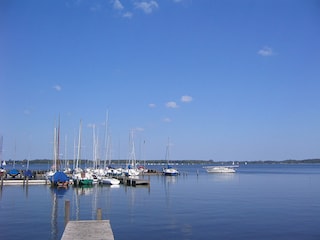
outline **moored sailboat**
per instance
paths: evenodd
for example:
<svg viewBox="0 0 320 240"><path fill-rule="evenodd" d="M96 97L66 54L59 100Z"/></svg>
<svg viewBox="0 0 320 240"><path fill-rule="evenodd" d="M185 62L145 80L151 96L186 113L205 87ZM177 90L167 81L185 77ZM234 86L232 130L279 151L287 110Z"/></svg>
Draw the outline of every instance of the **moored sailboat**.
<svg viewBox="0 0 320 240"><path fill-rule="evenodd" d="M131 150L129 159L129 163L126 168L125 170L124 168L124 173L126 176L135 177L139 175L140 173L140 172L137 168L136 163L135 148L133 135L133 131L132 129L130 136L130 140Z"/></svg>
<svg viewBox="0 0 320 240"><path fill-rule="evenodd" d="M20 170L19 172L15 167L15 158L13 161L13 165L12 169L11 169L6 173L13 178L14 178L20 174ZM15 145L15 154L16 152L16 143Z"/></svg>
<svg viewBox="0 0 320 240"><path fill-rule="evenodd" d="M163 168L163 174L166 176L176 176L180 174L180 172L176 169L171 166L169 162L170 156L170 142L168 138L168 143L166 149L166 153L167 167L165 168Z"/></svg>
<svg viewBox="0 0 320 240"><path fill-rule="evenodd" d="M3 140L3 136L0 136L0 177L1 177L6 175L6 171L4 167L6 166L6 162L3 160L2 159L2 154Z"/></svg>
<svg viewBox="0 0 320 240"><path fill-rule="evenodd" d="M73 173L72 178L73 181L75 185L92 185L94 180L92 174L88 172L84 172L81 168L79 168L80 157L81 151L81 141L82 125L82 121L80 120L79 132L78 141L78 150L76 162L76 167Z"/></svg>
<svg viewBox="0 0 320 240"><path fill-rule="evenodd" d="M52 186L59 187L67 187L69 184L69 178L64 172L60 170L59 150L60 140L60 118L59 120L59 124L58 128L54 128L54 163L51 170L49 172L48 171L46 175Z"/></svg>

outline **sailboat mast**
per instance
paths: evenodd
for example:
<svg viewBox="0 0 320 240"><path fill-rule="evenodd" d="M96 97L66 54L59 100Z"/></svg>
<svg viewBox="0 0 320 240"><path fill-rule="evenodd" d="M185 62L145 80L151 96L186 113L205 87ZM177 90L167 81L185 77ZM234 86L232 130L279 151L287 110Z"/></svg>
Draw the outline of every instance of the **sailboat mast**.
<svg viewBox="0 0 320 240"><path fill-rule="evenodd" d="M67 135L65 135L65 142L64 157L64 161L65 169L69 168L69 162L67 158Z"/></svg>
<svg viewBox="0 0 320 240"><path fill-rule="evenodd" d="M59 158L60 150L60 114L59 116L58 122L57 137L57 160L56 165L57 163L56 170L58 170L60 169L60 162Z"/></svg>
<svg viewBox="0 0 320 240"><path fill-rule="evenodd" d="M16 155L16 140L15 138L14 147L14 154L13 165L13 169L15 169L15 165Z"/></svg>
<svg viewBox="0 0 320 240"><path fill-rule="evenodd" d="M131 130L131 148L132 146L130 157L131 157L130 161L131 159L131 164L134 168L136 165L136 161L135 150L134 139L133 134L133 130Z"/></svg>
<svg viewBox="0 0 320 240"><path fill-rule="evenodd" d="M1 134L0 139L0 166L2 167L4 162L2 160L2 153L3 141L3 137Z"/></svg>
<svg viewBox="0 0 320 240"><path fill-rule="evenodd" d="M106 168L106 163L108 159L109 155L109 131L108 127L109 115L108 110L106 113L105 130L105 137L104 141L105 140L104 144L105 150L105 155L104 168ZM109 164L110 166L110 163Z"/></svg>
<svg viewBox="0 0 320 240"><path fill-rule="evenodd" d="M57 139L56 141L57 137L57 130L55 126L54 130L54 134L53 145L53 161L54 159L53 167L53 171L56 171L57 170L56 166L57 166L56 160L57 162L57 145L56 147L57 143L56 145Z"/></svg>
<svg viewBox="0 0 320 240"><path fill-rule="evenodd" d="M80 120L79 132L78 141L78 150L77 155L76 168L80 167L79 166L80 157L81 149L81 140L82 124L82 120Z"/></svg>
<svg viewBox="0 0 320 240"><path fill-rule="evenodd" d="M76 162L76 139L74 135L73 144L73 169L77 168L76 167L76 164L75 166Z"/></svg>
<svg viewBox="0 0 320 240"><path fill-rule="evenodd" d="M92 151L93 157L93 167L95 170L97 166L96 151L96 142L95 129L95 125L94 123L92 127L93 131L92 133L93 133L92 139L93 137L93 149L92 147L93 153Z"/></svg>
<svg viewBox="0 0 320 240"><path fill-rule="evenodd" d="M167 164L169 164L170 154L170 148L169 150L170 146L170 139L168 136L168 141L166 149L166 156Z"/></svg>

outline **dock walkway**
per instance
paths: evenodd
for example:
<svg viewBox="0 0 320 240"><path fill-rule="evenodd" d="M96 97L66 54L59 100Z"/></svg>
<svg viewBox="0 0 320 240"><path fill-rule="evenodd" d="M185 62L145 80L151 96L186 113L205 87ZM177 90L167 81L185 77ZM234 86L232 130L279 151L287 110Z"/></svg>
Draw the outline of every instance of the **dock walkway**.
<svg viewBox="0 0 320 240"><path fill-rule="evenodd" d="M119 182L128 186L148 185L150 185L150 180L141 179L137 178L133 178L120 176L116 178L121 181Z"/></svg>
<svg viewBox="0 0 320 240"><path fill-rule="evenodd" d="M1 180L1 184L4 185L39 185L50 184L50 181L46 180L32 180L16 179L14 180Z"/></svg>
<svg viewBox="0 0 320 240"><path fill-rule="evenodd" d="M63 234L61 240L89 240L87 239L94 240L114 240L114 237L109 220L84 220L82 221L69 221L67 224Z"/></svg>

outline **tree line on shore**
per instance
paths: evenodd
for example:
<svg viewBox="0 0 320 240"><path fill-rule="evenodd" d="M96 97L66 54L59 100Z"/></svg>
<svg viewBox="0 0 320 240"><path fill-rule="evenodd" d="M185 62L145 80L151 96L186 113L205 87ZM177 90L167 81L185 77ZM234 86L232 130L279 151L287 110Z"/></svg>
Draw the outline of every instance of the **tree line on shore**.
<svg viewBox="0 0 320 240"><path fill-rule="evenodd" d="M195 164L201 164L205 165L214 164L307 164L320 163L320 159L307 159L299 160L290 159L286 160L266 160L244 161L225 161L203 160L171 160L169 164L182 164L186 165ZM137 163L141 165L148 164L146 165L153 164L165 164L168 162L165 160L145 160L141 161L137 160ZM33 160L29 160L29 164L46 164L54 161L51 159L35 159ZM10 165L14 162L17 164L27 164L28 160L27 159L21 160L16 160L14 161L10 159L6 163ZM120 165L127 164L128 160L121 159L123 160L112 160L111 163L112 164ZM89 163L93 160L82 159L81 162L84 163ZM73 165L73 159L69 160L68 159L69 165ZM101 164L104 164L105 160L100 160ZM61 160L61 162L65 162L67 160Z"/></svg>

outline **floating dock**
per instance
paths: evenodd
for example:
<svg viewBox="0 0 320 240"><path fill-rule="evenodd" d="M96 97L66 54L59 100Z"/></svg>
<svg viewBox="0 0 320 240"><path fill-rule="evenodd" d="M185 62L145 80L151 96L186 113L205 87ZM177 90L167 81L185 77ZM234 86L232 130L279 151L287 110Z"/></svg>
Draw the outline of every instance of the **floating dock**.
<svg viewBox="0 0 320 240"><path fill-rule="evenodd" d="M87 239L94 240L114 240L114 237L109 220L84 220L82 221L69 221L67 224L63 234L61 240L89 240Z"/></svg>
<svg viewBox="0 0 320 240"><path fill-rule="evenodd" d="M149 185L150 183L150 181L142 179L127 179L127 185L130 186L145 185Z"/></svg>
<svg viewBox="0 0 320 240"><path fill-rule="evenodd" d="M46 180L25 180L19 179L15 179L13 180L1 180L1 185L41 185L50 184L50 181Z"/></svg>
<svg viewBox="0 0 320 240"><path fill-rule="evenodd" d="M121 181L119 182L128 186L148 185L150 185L150 180L141 179L137 178L123 177L118 177L116 178Z"/></svg>

